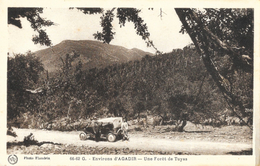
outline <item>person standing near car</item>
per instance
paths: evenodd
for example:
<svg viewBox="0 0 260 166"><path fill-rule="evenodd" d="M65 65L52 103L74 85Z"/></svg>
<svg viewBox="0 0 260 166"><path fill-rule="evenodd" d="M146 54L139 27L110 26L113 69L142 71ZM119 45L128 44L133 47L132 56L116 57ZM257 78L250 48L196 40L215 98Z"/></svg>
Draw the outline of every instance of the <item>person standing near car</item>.
<svg viewBox="0 0 260 166"><path fill-rule="evenodd" d="M121 122L121 127L123 138L123 140L129 140L127 131L128 129L128 124L126 118L124 118L122 124Z"/></svg>
<svg viewBox="0 0 260 166"><path fill-rule="evenodd" d="M103 125L98 122L96 117L94 117L93 120L92 124L93 128L93 131L95 135L95 141L98 142L99 142L101 134L101 130L100 132L101 128L101 125Z"/></svg>

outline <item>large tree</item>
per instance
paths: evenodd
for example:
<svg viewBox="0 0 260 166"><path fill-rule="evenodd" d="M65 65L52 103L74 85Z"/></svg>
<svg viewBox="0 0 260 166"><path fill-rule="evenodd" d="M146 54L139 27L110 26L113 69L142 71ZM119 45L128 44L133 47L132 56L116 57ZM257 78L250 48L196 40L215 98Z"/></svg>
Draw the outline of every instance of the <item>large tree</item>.
<svg viewBox="0 0 260 166"><path fill-rule="evenodd" d="M203 10L189 9L175 9L183 25L183 31L185 30L191 38L203 60L205 66L227 101L234 112L242 119L240 116L246 116L245 107L252 107L253 74L253 20L253 9L207 9ZM244 86L248 92L246 93L247 98L245 102L242 95L237 91L243 91ZM244 78L243 86L235 86L236 81L242 77ZM251 101L251 105L246 104ZM239 114L234 110L239 110Z"/></svg>
<svg viewBox="0 0 260 166"><path fill-rule="evenodd" d="M43 65L39 60L39 58L34 57L30 52L25 55L19 54L14 57L8 57L7 86L7 97L8 95L7 104L8 110L7 115L7 119L10 120L16 117L21 113L26 111L31 105L32 104L29 98L29 93L35 93L42 92L44 91L40 88L38 89L37 90L35 86L39 79L39 77L40 73L44 70Z"/></svg>

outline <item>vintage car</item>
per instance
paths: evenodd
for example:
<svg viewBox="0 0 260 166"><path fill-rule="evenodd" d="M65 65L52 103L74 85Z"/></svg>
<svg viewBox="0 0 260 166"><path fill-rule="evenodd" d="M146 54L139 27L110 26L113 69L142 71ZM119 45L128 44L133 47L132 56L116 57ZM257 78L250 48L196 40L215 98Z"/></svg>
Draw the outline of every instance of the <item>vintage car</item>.
<svg viewBox="0 0 260 166"><path fill-rule="evenodd" d="M101 140L99 139L104 139L110 142L113 142L117 140L122 138L121 125L123 119L121 118L123 117L112 117L110 118L105 118L97 120L93 120L85 127L84 132L80 133L79 138L80 136L80 140L94 139L97 141Z"/></svg>

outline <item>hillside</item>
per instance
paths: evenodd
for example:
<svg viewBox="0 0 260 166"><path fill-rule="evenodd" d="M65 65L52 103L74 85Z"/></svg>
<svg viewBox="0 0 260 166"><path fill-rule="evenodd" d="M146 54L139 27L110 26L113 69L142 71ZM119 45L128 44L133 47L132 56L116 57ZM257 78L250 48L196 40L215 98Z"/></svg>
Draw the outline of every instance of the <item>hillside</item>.
<svg viewBox="0 0 260 166"><path fill-rule="evenodd" d="M79 66L71 66L72 62L68 62L69 68L63 68L62 72L56 73L47 77L42 77L33 87L43 87L41 92L24 93L24 89L19 97L16 93L17 83L20 79L14 83L9 80L8 85L14 84L8 87L8 111L14 112L18 109L24 115L8 123L16 123L17 127L26 128L29 126L33 128L51 128L57 130L71 130L73 126L68 124L68 117L69 119L69 124L93 117L103 118L113 116L127 116L127 120L148 119L146 124L161 125L159 124L172 125L182 116L187 119L192 123L210 125L218 127L222 125L238 124L241 125L239 118L236 118L234 113L230 111L228 106L221 93L206 70L202 60L194 48L185 48L182 50L177 50L167 54L152 56L145 56L139 62L138 60L125 63L111 65L101 68L94 68L90 70L83 70ZM239 78L245 78L242 72L237 74L232 85L236 86L238 90L232 92L239 94L244 100L244 105L252 105L253 98L250 89L250 82ZM250 112L247 117L246 123L252 125L252 117ZM27 73L22 72L15 78L19 78ZM29 83L24 88L31 87ZM24 97L22 101L20 96Z"/></svg>
<svg viewBox="0 0 260 166"><path fill-rule="evenodd" d="M148 55L152 55L151 53L142 51L142 50L134 48L132 49L128 49L120 46L112 45L105 44L101 42L88 40L81 40L77 41L73 40L66 40L50 48L45 49L35 52L35 56L40 57L40 59L44 65L45 69L47 69L50 73L60 68L61 62L62 64L60 57L64 58L66 54L70 54L72 51L76 51L80 56L75 61L81 60L83 64L83 69L89 69L97 67L98 68L104 67L113 64L118 63L122 63L127 62L131 60L140 60L143 56Z"/></svg>

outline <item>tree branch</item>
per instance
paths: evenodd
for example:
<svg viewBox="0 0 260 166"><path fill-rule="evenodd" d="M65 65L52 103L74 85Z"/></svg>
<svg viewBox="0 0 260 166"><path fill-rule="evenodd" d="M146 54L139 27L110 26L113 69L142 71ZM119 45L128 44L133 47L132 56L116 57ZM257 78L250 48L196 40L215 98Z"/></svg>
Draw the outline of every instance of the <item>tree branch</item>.
<svg viewBox="0 0 260 166"><path fill-rule="evenodd" d="M227 45L223 45L223 41L222 43L216 36L212 34L208 28L206 28L194 13L191 9L175 9L176 12L179 18L187 32L191 38L198 52L202 57L205 66L207 70L211 75L213 79L225 97L229 103L231 103L235 106L239 106L240 110L243 115L245 115L245 107L244 107L242 102L239 97L240 96L235 96L226 85L229 85L227 79L226 79L221 75L210 57L209 49L209 45L208 44L212 42L217 43L218 43L220 47L230 53L233 53ZM196 25L191 28L188 24L187 21L195 21ZM193 33L195 29L197 33Z"/></svg>

